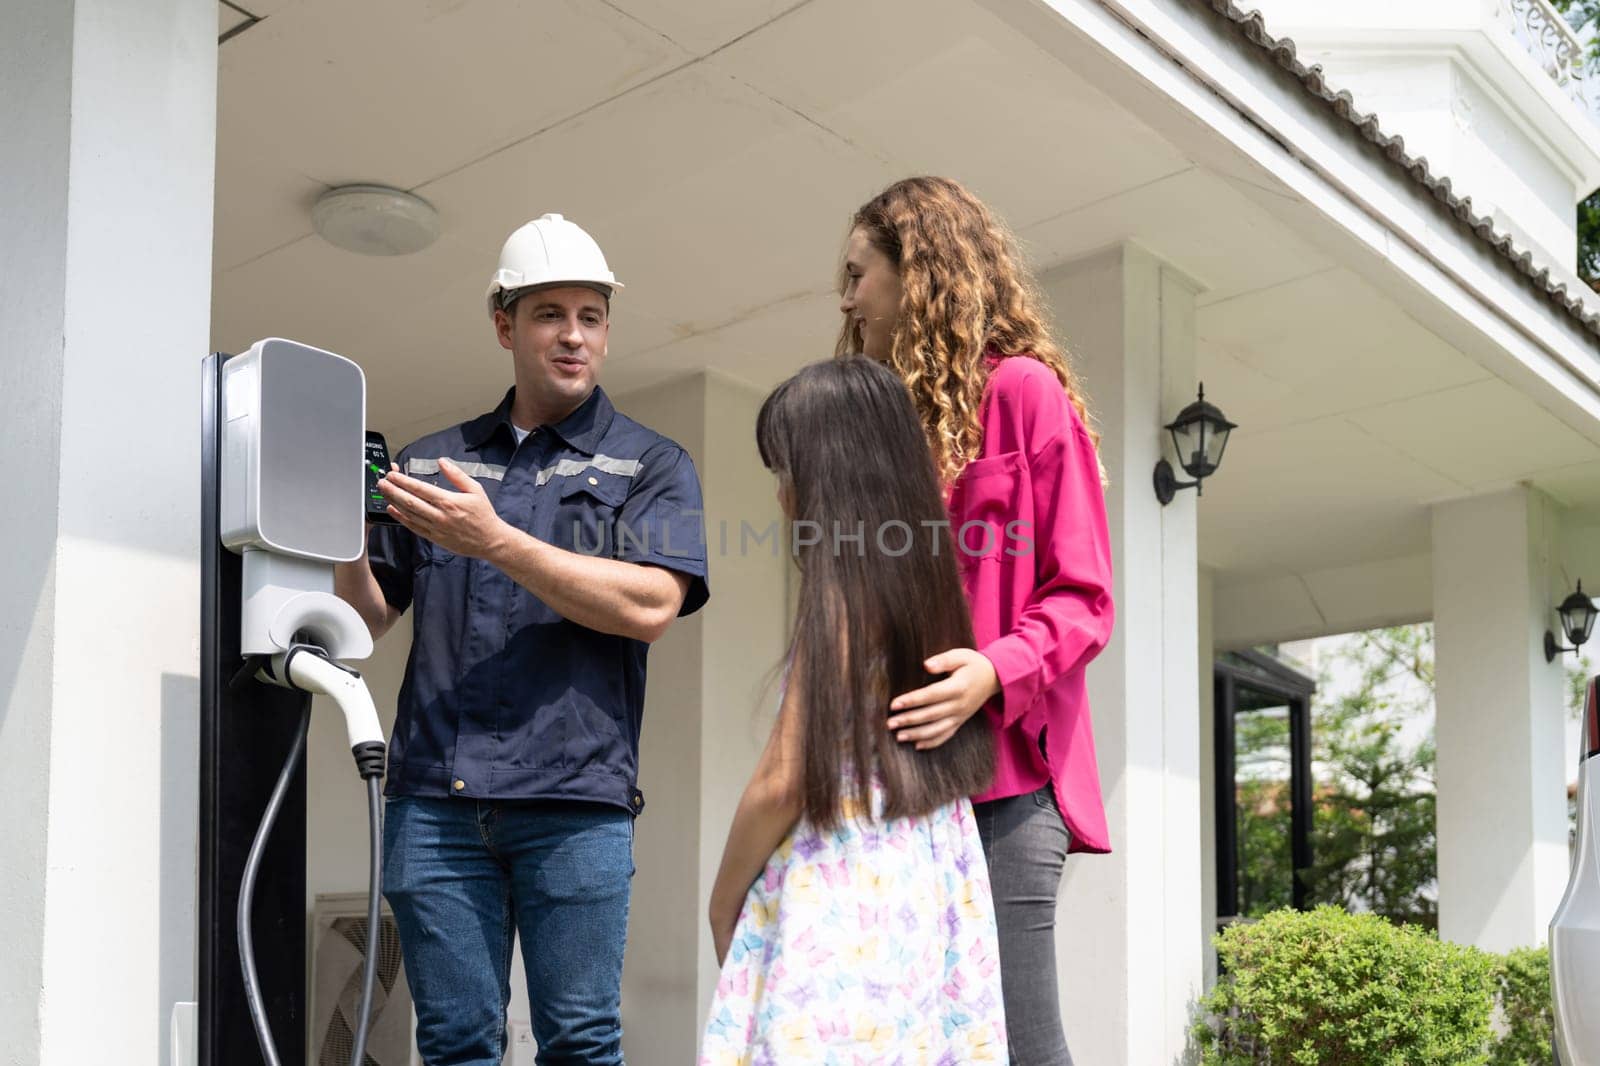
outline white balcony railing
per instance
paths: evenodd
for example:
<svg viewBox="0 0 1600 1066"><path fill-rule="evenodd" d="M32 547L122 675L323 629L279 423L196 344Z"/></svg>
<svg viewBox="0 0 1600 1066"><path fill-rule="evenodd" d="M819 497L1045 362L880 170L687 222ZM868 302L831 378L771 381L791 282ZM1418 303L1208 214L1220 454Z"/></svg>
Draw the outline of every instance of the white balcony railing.
<svg viewBox="0 0 1600 1066"><path fill-rule="evenodd" d="M1496 0L1497 14L1517 39L1560 89L1585 108L1590 108L1590 86L1585 71L1586 49L1564 18L1547 0Z"/></svg>

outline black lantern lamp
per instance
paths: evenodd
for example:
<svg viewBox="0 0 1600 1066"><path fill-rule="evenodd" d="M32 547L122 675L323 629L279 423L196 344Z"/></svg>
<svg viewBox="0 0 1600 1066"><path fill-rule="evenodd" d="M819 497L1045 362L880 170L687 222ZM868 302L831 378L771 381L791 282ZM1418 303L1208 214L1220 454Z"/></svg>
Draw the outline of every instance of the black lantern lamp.
<svg viewBox="0 0 1600 1066"><path fill-rule="evenodd" d="M1547 662L1551 662L1558 654L1569 651L1577 651L1589 639L1595 623L1597 612L1592 600L1583 593L1581 579L1577 582L1577 590L1566 598L1557 609L1566 639L1571 642L1572 647L1563 647L1558 644L1555 635L1548 630L1544 634L1544 649Z"/></svg>
<svg viewBox="0 0 1600 1066"><path fill-rule="evenodd" d="M1203 494L1202 481L1218 470L1231 430L1237 426L1230 422L1217 407L1205 401L1202 382L1197 401L1186 406L1174 421L1165 427L1171 434L1175 450L1182 468L1195 480L1183 482L1177 480L1172 467L1164 458L1159 461L1154 469L1154 485L1157 498L1163 506L1171 502L1178 490L1195 486L1198 495Z"/></svg>

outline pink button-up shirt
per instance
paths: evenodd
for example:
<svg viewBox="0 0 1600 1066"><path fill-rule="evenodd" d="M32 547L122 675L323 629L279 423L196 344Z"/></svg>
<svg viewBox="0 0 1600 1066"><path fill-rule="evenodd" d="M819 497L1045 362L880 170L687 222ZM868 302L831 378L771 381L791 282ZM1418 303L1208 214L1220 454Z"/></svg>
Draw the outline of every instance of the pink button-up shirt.
<svg viewBox="0 0 1600 1066"><path fill-rule="evenodd" d="M1114 620L1109 536L1098 459L1093 443L1054 372L1033 358L990 358L991 372L980 411L983 428L982 450L948 490L947 502L978 648L994 664L1002 693L985 708L996 739L996 773L991 789L974 800L991 800L1034 792L1050 781L1071 838L1070 851L1108 852L1110 848L1086 692L1085 668L1107 642Z"/></svg>

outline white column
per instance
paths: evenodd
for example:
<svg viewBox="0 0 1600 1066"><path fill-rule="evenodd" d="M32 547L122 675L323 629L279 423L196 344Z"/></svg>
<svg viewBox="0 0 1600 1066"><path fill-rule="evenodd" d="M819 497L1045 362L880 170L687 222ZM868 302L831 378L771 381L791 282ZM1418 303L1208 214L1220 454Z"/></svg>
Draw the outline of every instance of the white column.
<svg viewBox="0 0 1600 1066"><path fill-rule="evenodd" d="M1202 924L1199 931L1204 972L1204 987L1209 990L1217 980L1217 958L1212 943L1216 930L1217 906L1217 875L1215 798L1217 784L1215 770L1215 700L1214 663L1217 656L1214 623L1215 583L1214 571L1201 567L1198 573L1198 669L1197 684L1200 713L1199 733L1200 815L1200 885Z"/></svg>
<svg viewBox="0 0 1600 1066"><path fill-rule="evenodd" d="M1195 397L1194 285L1135 245L1126 245L1052 271L1043 281L1060 336L1073 348L1103 434L1102 455L1111 480L1107 495L1115 571L1116 629L1109 645L1089 670L1089 688L1113 854L1070 856L1058 910L1058 955L1064 1020L1075 1060L1086 1062L1164 1064L1182 1059L1191 1012L1203 984L1198 634L1195 492L1185 490L1166 508L1155 499L1151 473L1162 453L1162 426Z"/></svg>
<svg viewBox="0 0 1600 1066"><path fill-rule="evenodd" d="M718 974L706 921L710 893L735 805L761 751L776 707L775 668L780 665L787 634L786 580L789 563L777 535L782 522L771 475L762 467L755 444L754 421L765 392L710 372L615 399L619 410L683 444L695 460L705 499L712 599L700 613L675 624L651 650L641 749L640 785L648 798L634 838L636 867L623 986L624 1047L630 1062L692 1062Z"/></svg>
<svg viewBox="0 0 1600 1066"><path fill-rule="evenodd" d="M56 1066L108 1060L152 1066L168 1061L167 1030L173 1001L193 999L198 660L198 369L208 348L217 18L211 1L18 0L9 4L0 43L0 296L0 455L7 457L7 496L0 519L0 771L8 785L0 827L0 1027L8 1060Z"/></svg>
<svg viewBox="0 0 1600 1066"><path fill-rule="evenodd" d="M1432 511L1433 585L1436 661L1437 820L1440 934L1447 939L1498 951L1545 942L1548 923L1562 895L1569 871L1565 793L1568 765L1564 742L1564 658L1547 665L1542 650L1543 631L1560 627L1552 608L1565 594L1551 553L1559 538L1557 508L1542 494L1521 487L1501 493L1440 504Z"/></svg>

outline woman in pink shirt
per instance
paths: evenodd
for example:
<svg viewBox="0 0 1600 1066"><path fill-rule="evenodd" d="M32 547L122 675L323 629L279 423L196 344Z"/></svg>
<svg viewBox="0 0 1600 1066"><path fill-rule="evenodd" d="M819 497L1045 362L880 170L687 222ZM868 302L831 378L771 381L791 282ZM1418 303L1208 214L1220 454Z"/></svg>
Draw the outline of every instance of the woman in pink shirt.
<svg viewBox="0 0 1600 1066"><path fill-rule="evenodd" d="M950 649L927 660L926 669L944 679L893 699L888 726L902 742L925 748L941 745L981 708L995 735L996 771L991 788L973 799L997 909L1003 992L1012 1062L1024 1066L1070 1063L1058 1004L1054 934L1056 900L1066 853L1110 851L1085 686L1085 667L1107 642L1113 622L1112 579L1101 466L1081 389L1063 351L1050 338L1037 294L1002 223L966 189L950 179L918 177L892 185L855 213L843 267L839 353L861 352L893 368L910 390L944 484L964 590L971 606L975 647Z"/></svg>

